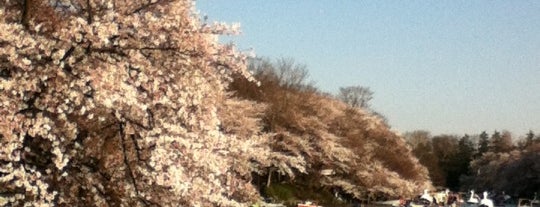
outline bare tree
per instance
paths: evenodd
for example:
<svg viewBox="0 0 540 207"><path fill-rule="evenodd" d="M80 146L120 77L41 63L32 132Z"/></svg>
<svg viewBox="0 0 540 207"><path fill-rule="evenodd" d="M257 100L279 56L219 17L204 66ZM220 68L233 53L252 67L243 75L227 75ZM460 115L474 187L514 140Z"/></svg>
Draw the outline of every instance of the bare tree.
<svg viewBox="0 0 540 207"><path fill-rule="evenodd" d="M347 104L353 107L357 107L367 109L365 108L369 108L369 102L373 97L373 92L368 88L370 87L358 86L350 86L346 87L340 87L339 91L338 98Z"/></svg>
<svg viewBox="0 0 540 207"><path fill-rule="evenodd" d="M412 148L416 148L419 144L423 144L425 145L429 143L431 138L432 138L431 134L429 131L421 130L414 130L416 131L408 132L407 132L403 135L404 137L411 146Z"/></svg>

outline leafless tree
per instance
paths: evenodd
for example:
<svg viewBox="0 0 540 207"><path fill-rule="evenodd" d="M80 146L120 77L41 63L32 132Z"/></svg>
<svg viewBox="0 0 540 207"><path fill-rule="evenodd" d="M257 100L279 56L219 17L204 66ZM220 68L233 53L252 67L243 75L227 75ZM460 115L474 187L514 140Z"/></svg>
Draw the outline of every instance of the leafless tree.
<svg viewBox="0 0 540 207"><path fill-rule="evenodd" d="M357 107L366 109L369 108L369 102L373 97L373 93L370 89L369 87L359 86L350 86L346 87L340 87L338 97L341 100L352 107Z"/></svg>

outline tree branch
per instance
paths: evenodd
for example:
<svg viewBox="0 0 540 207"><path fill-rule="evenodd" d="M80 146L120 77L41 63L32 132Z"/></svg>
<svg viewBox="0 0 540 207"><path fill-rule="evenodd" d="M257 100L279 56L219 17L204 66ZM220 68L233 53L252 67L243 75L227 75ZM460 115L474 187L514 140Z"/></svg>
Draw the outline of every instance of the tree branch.
<svg viewBox="0 0 540 207"><path fill-rule="evenodd" d="M93 16L92 9L90 2L90 0L88 0L86 1L87 5L87 15L88 13L87 20L88 24L92 24L93 20Z"/></svg>
<svg viewBox="0 0 540 207"><path fill-rule="evenodd" d="M118 123L119 127L119 132L122 144L122 149L123 153L124 163L128 172L128 175L131 180L132 184L133 182L134 189L139 199L145 206L149 206L148 202L141 197L137 182L135 178L135 175L133 171L129 162L128 154L127 150L127 146L125 138L126 135L124 129L124 123L120 122Z"/></svg>
<svg viewBox="0 0 540 207"><path fill-rule="evenodd" d="M143 161L140 154L141 149L140 146L139 146L137 141L135 135L131 134L130 137L134 145L136 152L135 150L137 157L137 158L139 161Z"/></svg>
<svg viewBox="0 0 540 207"><path fill-rule="evenodd" d="M160 3L160 1L158 0L156 2L152 3L151 0L148 0L148 3L143 5L138 8L137 8L128 14L134 14L139 12L153 5Z"/></svg>

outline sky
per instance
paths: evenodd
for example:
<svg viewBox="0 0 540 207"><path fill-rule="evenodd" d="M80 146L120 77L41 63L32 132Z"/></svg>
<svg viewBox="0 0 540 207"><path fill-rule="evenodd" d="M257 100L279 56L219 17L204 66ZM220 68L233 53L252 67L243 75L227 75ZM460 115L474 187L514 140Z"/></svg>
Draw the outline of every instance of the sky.
<svg viewBox="0 0 540 207"><path fill-rule="evenodd" d="M342 87L358 85L368 87L375 93L371 102L372 108L386 117L393 130L403 133L415 130L426 130L434 134L454 134L458 135L509 130L515 137L524 136L530 129L540 135L540 1L464 0L389 1L381 0L364 1L356 0L197 0L196 7L200 14L208 16L209 21L215 21L241 24L242 33L238 36L221 38L227 42L233 41L241 51L252 50L259 56L272 59L283 58L293 58L296 63L306 65L310 75L309 79L322 91L335 94Z"/></svg>

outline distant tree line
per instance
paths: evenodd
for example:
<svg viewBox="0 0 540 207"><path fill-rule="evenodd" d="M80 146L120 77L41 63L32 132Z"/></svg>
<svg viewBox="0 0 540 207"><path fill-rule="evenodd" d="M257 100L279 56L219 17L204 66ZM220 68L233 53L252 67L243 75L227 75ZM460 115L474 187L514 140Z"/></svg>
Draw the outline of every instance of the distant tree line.
<svg viewBox="0 0 540 207"><path fill-rule="evenodd" d="M464 191L473 190L482 191L486 190L496 193L505 193L514 196L531 196L540 189L540 137L531 131L519 138L514 138L509 131L494 131L491 135L484 131L477 135L465 135L461 137L454 135L439 135L433 136L427 131L418 130L404 134L414 153L421 163L428 168L431 180L435 186L444 186L454 190Z"/></svg>

